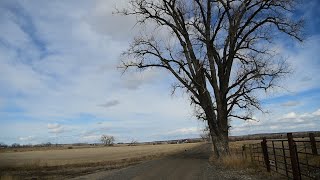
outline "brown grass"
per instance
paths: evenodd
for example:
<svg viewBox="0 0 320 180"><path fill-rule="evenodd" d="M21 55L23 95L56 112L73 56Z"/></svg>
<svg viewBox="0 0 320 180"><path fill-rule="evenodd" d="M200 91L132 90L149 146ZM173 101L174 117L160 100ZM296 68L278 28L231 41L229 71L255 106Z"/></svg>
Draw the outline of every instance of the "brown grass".
<svg viewBox="0 0 320 180"><path fill-rule="evenodd" d="M259 143L263 140L246 140L242 141L234 141L229 143L229 148L232 149L236 149L241 150L241 149L243 145L254 144Z"/></svg>
<svg viewBox="0 0 320 180"><path fill-rule="evenodd" d="M218 165L222 165L222 167L230 169L245 169L249 168L254 167L254 163L249 160L251 159L247 159L243 158L241 154L231 154L225 157L219 158L221 159L216 159L216 157L214 155L210 156L210 157L209 161L214 164Z"/></svg>
<svg viewBox="0 0 320 180"><path fill-rule="evenodd" d="M256 168L256 167L255 163L251 161L249 154L246 155L249 155L245 158L242 154L242 149L243 145L253 144L261 142L261 140L245 140L243 141L233 141L229 143L230 153L230 155L222 158L223 159L216 159L214 155L211 155L209 161L214 164L221 165L223 166L221 167L232 169L239 169Z"/></svg>
<svg viewBox="0 0 320 180"><path fill-rule="evenodd" d="M221 159L221 163L223 166L227 168L240 169L248 168L249 167L251 162L249 162L249 161L245 159L241 156L234 154L229 155L231 156L227 156Z"/></svg>
<svg viewBox="0 0 320 180"><path fill-rule="evenodd" d="M40 151L18 152L10 152L0 153L0 168L18 168L39 167L71 165L92 164L96 163L109 162L116 162L131 159L139 159L145 157L150 157L168 154L176 153L182 151L186 149L196 147L202 143L188 143L186 144L176 144L154 145L131 146L113 147L106 147L90 148L74 149L52 150Z"/></svg>
<svg viewBox="0 0 320 180"><path fill-rule="evenodd" d="M154 159L181 152L186 149L190 149L200 145L203 143L189 143L185 144L150 145L132 146L110 147L85 148L79 149L50 150L40 151L0 153L0 178L1 180L4 176L11 175L7 177L31 177L43 179L66 179L102 170L108 170L121 168L136 164L144 161Z"/></svg>

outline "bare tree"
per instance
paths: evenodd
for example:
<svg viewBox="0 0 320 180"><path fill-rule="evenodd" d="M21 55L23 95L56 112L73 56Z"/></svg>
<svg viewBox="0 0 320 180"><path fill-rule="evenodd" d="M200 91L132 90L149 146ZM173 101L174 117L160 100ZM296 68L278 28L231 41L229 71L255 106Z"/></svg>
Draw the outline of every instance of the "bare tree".
<svg viewBox="0 0 320 180"><path fill-rule="evenodd" d="M22 146L18 143L14 143L10 146L13 148L21 147Z"/></svg>
<svg viewBox="0 0 320 180"><path fill-rule="evenodd" d="M132 139L128 146L134 146L138 145L138 141L134 139Z"/></svg>
<svg viewBox="0 0 320 180"><path fill-rule="evenodd" d="M115 140L114 136L102 135L100 140L101 140L102 143L106 145L111 146L113 145Z"/></svg>
<svg viewBox="0 0 320 180"><path fill-rule="evenodd" d="M261 90L267 90L275 86L278 79L288 72L286 63L275 51L273 45L275 37L289 37L301 41L301 35L302 21L293 16L288 15L293 11L297 3L293 0L130 0L130 4L127 8L116 11L123 15L133 15L137 17L137 23L149 28L154 26L154 32L144 32L135 37L128 50L123 53L122 66L124 70L134 67L142 70L148 68L160 68L165 69L175 77L178 83L173 85L174 90L178 88L183 88L189 93L191 101L197 110L197 117L207 121L215 151L216 156L220 157L229 154L228 135L230 126L228 121L232 118L247 120L252 118L252 110L261 108L256 91ZM166 40L162 35L164 30L168 31Z"/></svg>
<svg viewBox="0 0 320 180"><path fill-rule="evenodd" d="M209 127L207 126L203 129L203 133L201 134L200 135L200 136L202 140L207 142L211 141L211 137Z"/></svg>

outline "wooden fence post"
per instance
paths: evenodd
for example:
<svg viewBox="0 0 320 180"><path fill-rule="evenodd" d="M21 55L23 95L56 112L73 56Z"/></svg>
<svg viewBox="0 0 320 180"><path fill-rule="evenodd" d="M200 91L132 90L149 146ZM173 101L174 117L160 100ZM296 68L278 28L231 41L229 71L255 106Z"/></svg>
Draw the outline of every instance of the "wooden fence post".
<svg viewBox="0 0 320 180"><path fill-rule="evenodd" d="M266 137L264 137L262 142L261 143L262 150L263 154L266 167L268 172L270 172L270 165L268 151L267 142Z"/></svg>
<svg viewBox="0 0 320 180"><path fill-rule="evenodd" d="M296 145L293 139L293 137L292 133L287 133L288 143L290 154L291 164L292 168L293 178L295 180L301 180L300 172L299 167L297 153Z"/></svg>
<svg viewBox="0 0 320 180"><path fill-rule="evenodd" d="M310 142L311 144L312 152L314 155L318 155L316 144L314 133L309 133Z"/></svg>
<svg viewBox="0 0 320 180"><path fill-rule="evenodd" d="M252 163L254 161L253 158L252 145L253 144L249 144L250 158Z"/></svg>

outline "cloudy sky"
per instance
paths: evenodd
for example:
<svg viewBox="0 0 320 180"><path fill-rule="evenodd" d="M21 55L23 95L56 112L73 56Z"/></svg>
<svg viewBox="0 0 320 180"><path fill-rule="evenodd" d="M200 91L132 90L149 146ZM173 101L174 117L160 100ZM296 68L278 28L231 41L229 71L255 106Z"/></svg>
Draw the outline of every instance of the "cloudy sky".
<svg viewBox="0 0 320 180"><path fill-rule="evenodd" d="M125 142L133 140L146 141L194 137L198 137L202 130L204 124L193 117L193 112L186 97L180 93L172 96L170 90L172 79L169 75L161 71L128 72L124 74L118 69L120 53L125 50L136 31L134 17L123 17L111 14L115 8L127 5L124 1L115 0L87 1L74 0L66 1L42 1L38 0L30 1L0 0L0 141L9 144L16 142L21 144L50 142L54 143L97 142L102 133L115 136L117 141ZM319 56L320 48L320 3L316 0L305 2L299 9L299 15L305 16L306 22L305 32L307 37L303 44L290 41L279 41L275 46L290 63L293 73L281 82L282 89L267 95L262 101L263 107L269 113L263 114L257 112L255 116L259 121L244 122L236 120L232 121L231 135L237 135L267 132L302 131L309 130L320 130L320 78L319 74L320 62Z"/></svg>

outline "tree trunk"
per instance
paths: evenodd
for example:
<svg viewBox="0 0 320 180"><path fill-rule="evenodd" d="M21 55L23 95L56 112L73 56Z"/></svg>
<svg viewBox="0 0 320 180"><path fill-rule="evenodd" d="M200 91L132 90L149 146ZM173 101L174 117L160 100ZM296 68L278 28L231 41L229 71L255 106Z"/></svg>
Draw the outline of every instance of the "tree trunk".
<svg viewBox="0 0 320 180"><path fill-rule="evenodd" d="M206 118L210 132L210 133L212 140L215 155L216 155L217 158L225 157L223 156L229 155L228 131L228 121L226 113L226 105L224 108L222 102L220 105L219 103L220 112L217 113L219 114L215 114L215 111L212 103L210 94L207 91L202 94L206 94L202 97L201 101L202 103L202 108L203 108L206 115Z"/></svg>
<svg viewBox="0 0 320 180"><path fill-rule="evenodd" d="M216 130L214 129L214 125L212 121L208 119L208 123L210 131L210 134L212 139L213 147L215 155L217 158L221 158L230 154L229 151L229 150L228 131L224 131L216 128Z"/></svg>

